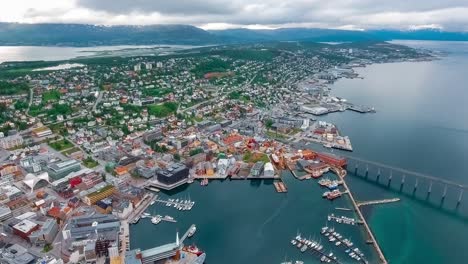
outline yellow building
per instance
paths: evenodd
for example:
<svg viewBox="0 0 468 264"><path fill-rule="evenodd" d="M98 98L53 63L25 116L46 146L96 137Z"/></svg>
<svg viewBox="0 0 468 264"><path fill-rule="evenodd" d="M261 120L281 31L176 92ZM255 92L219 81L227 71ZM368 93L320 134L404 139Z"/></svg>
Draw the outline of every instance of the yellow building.
<svg viewBox="0 0 468 264"><path fill-rule="evenodd" d="M108 185L95 192L89 194L84 197L83 200L87 205L93 205L98 201L102 200L114 194L116 190L114 186L110 185Z"/></svg>

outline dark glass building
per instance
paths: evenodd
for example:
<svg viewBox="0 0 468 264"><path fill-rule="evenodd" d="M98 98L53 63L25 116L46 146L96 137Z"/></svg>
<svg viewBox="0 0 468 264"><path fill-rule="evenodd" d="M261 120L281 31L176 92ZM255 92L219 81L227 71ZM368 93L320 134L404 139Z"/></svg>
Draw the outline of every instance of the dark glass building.
<svg viewBox="0 0 468 264"><path fill-rule="evenodd" d="M183 164L179 163L175 163L163 170L159 170L157 173L157 180L161 183L168 185L171 185L181 181L188 178L189 174L189 169Z"/></svg>

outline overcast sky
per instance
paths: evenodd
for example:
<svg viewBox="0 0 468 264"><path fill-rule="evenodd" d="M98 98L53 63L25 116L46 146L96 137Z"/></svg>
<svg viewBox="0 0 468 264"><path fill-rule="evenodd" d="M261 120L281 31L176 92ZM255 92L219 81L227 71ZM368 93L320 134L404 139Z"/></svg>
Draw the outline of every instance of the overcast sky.
<svg viewBox="0 0 468 264"><path fill-rule="evenodd" d="M46 22L100 24L104 25L129 24L136 25L159 24L189 24L201 27L205 29L218 29L244 27L251 28L310 27L352 29L369 29L382 28L403 29L436 28L452 31L468 31L468 0L14 0L10 1L2 0L0 11L0 22L16 22L35 23Z"/></svg>

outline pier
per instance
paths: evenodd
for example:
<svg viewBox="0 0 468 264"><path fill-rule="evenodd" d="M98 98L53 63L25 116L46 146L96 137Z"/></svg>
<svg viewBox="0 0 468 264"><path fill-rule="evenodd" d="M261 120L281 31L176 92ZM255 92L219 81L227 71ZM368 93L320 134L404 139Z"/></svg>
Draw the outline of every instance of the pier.
<svg viewBox="0 0 468 264"><path fill-rule="evenodd" d="M343 224L355 225L358 224L363 224L363 222L352 218L342 217L344 216L338 217L333 214L327 216L328 221L332 221L332 220L338 223Z"/></svg>
<svg viewBox="0 0 468 264"><path fill-rule="evenodd" d="M400 200L400 198L391 198L393 199L388 199L376 200L370 201L358 202L357 205L359 207L367 205L374 205L390 203L399 202Z"/></svg>
<svg viewBox="0 0 468 264"><path fill-rule="evenodd" d="M342 244L336 247L338 247L342 245L348 249L352 252L355 252L352 246L348 245L345 240L340 238L336 235L330 234L330 236L335 238L335 239L341 243ZM358 261L359 260L355 260L357 261L364 264L369 263L365 258L363 255L359 257L362 258ZM326 236L325 233L321 234L327 238L330 238ZM351 242L350 240L347 241ZM332 242L331 240L330 242Z"/></svg>
<svg viewBox="0 0 468 264"><path fill-rule="evenodd" d="M359 218L362 222L370 241L371 241L377 253L380 260L380 263L385 264L389 263L388 262L385 257L385 256L373 234L362 213L348 186L346 182L343 178L340 179L343 181L343 185L349 196L355 210L358 215Z"/></svg>
<svg viewBox="0 0 468 264"><path fill-rule="evenodd" d="M135 209L128 217L127 219L128 223L133 223L134 221L135 220L140 217L143 212L150 206L151 202L158 198L157 197L157 194L156 196L152 194L146 194L140 203Z"/></svg>
<svg viewBox="0 0 468 264"><path fill-rule="evenodd" d="M179 206L185 206L188 205L183 203L172 201L172 202L168 200L164 200L156 199L155 202L166 204L174 205Z"/></svg>
<svg viewBox="0 0 468 264"><path fill-rule="evenodd" d="M274 184L274 186L277 192L280 193L286 193L288 191L286 186L282 181L278 182L275 181Z"/></svg>

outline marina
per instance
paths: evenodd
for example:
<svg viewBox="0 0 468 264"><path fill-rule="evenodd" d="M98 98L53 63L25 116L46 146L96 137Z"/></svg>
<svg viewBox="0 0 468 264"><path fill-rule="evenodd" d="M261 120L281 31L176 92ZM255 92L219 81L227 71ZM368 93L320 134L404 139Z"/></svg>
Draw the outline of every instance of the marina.
<svg viewBox="0 0 468 264"><path fill-rule="evenodd" d="M319 242L313 240L302 238L301 235L297 235L294 239L291 240L291 244L296 247L303 253L307 251L313 254L318 256L321 262L339 264L341 263L333 253L331 252L327 254L324 250L324 246Z"/></svg>
<svg viewBox="0 0 468 264"><path fill-rule="evenodd" d="M168 207L172 207L180 211L184 211L191 210L195 204L195 201L190 200L190 198L186 200L178 199L171 199L165 200L157 199L154 201L160 203Z"/></svg>
<svg viewBox="0 0 468 264"><path fill-rule="evenodd" d="M344 224L353 225L362 224L362 221L359 221L353 218L351 218L343 216L339 216L339 217L333 214L327 216L328 221L333 221L340 224Z"/></svg>
<svg viewBox="0 0 468 264"><path fill-rule="evenodd" d="M364 254L357 247L353 247L354 243L349 239L343 237L340 233L336 232L333 228L328 228L330 227L326 226L322 228L321 234L327 238L329 242L333 244L337 247L341 246L346 248L345 253L349 255L348 256L357 261L364 264L368 264L369 262L364 258Z"/></svg>

